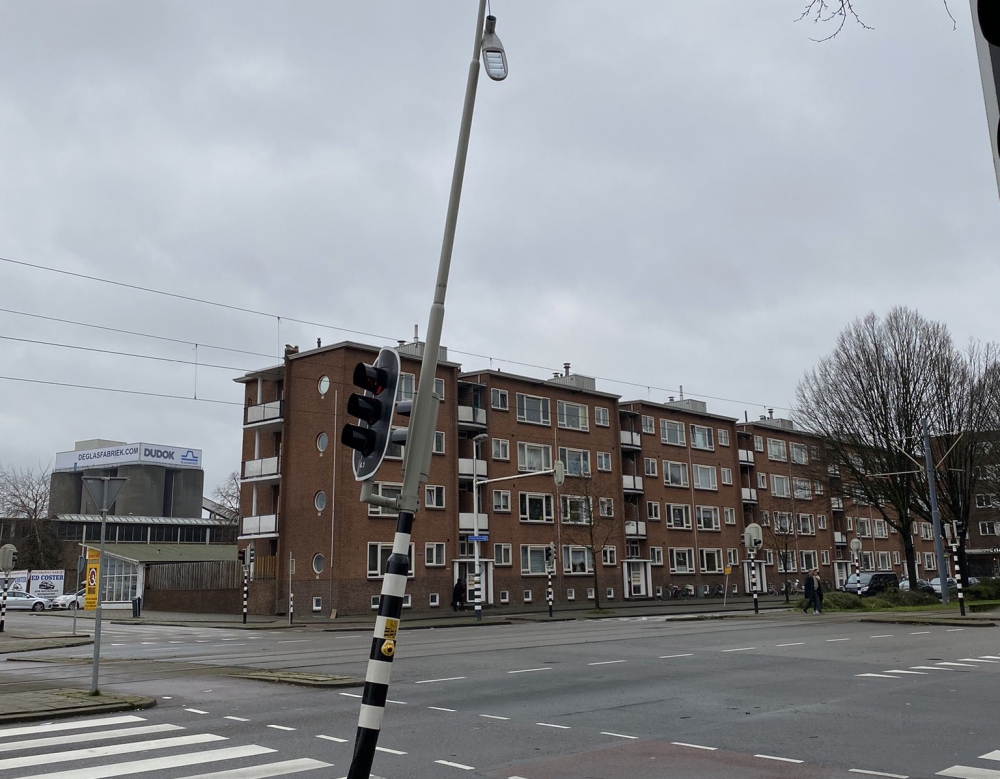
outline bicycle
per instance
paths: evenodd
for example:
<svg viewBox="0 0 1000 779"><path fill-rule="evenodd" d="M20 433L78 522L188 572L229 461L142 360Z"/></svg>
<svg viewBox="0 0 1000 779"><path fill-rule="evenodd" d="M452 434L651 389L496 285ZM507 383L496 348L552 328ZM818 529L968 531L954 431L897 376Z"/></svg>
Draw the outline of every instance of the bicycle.
<svg viewBox="0 0 1000 779"><path fill-rule="evenodd" d="M675 585L670 585L667 592L667 597L671 599L686 599L690 597L690 593L686 587L682 588Z"/></svg>

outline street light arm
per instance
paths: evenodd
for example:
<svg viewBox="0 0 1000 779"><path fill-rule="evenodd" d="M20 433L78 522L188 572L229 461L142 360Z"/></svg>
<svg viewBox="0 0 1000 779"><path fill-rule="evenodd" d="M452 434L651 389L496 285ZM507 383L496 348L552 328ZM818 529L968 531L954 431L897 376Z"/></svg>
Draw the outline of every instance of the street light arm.
<svg viewBox="0 0 1000 779"><path fill-rule="evenodd" d="M511 476L499 477L491 479L481 480L476 480L477 485L506 481L543 475L554 474L556 469L546 469L548 470L535 471Z"/></svg>

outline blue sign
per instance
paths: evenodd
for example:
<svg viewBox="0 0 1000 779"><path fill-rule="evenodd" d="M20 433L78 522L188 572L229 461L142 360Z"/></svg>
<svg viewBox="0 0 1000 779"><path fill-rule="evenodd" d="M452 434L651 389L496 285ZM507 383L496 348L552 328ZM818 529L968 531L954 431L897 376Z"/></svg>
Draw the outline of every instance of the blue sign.
<svg viewBox="0 0 1000 779"><path fill-rule="evenodd" d="M478 536L469 536L467 541L474 542L485 542L489 540L489 537L485 535Z"/></svg>

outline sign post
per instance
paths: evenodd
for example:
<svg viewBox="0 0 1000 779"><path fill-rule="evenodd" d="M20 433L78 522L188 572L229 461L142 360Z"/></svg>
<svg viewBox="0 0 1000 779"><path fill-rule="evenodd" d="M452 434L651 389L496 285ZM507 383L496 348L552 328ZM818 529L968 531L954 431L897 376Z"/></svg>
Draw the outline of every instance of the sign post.
<svg viewBox="0 0 1000 779"><path fill-rule="evenodd" d="M102 611L102 601L104 590L104 581L106 566L104 558L106 519L108 513L128 478L103 476L104 477L83 477L83 482L88 493L100 509L101 521L100 545L96 570L88 564L87 602L91 600L91 592L93 586L96 607L91 691L91 695L100 694L98 689Z"/></svg>
<svg viewBox="0 0 1000 779"><path fill-rule="evenodd" d="M7 602L7 595L9 583L10 572L16 564L17 560L17 550L12 544L5 544L0 550L0 568L3 572L4 578L2 593L0 596L0 633L4 632Z"/></svg>
<svg viewBox="0 0 1000 779"><path fill-rule="evenodd" d="M732 571L732 567L728 564L724 569L725 576L724 595L724 601L723 605L725 609L728 597L729 581L729 577Z"/></svg>

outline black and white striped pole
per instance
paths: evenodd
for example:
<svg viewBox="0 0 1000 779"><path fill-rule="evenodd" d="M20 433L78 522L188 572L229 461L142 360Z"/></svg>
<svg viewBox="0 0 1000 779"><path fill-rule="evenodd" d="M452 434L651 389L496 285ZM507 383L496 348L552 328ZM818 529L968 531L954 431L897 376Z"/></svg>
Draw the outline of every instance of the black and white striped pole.
<svg viewBox="0 0 1000 779"><path fill-rule="evenodd" d="M750 587L752 592L754 607L754 613L759 614L758 582L756 561L755 559L757 551L761 548L763 543L762 530L759 524L755 523L749 523L744 530L744 544L748 555L750 566Z"/></svg>
<svg viewBox="0 0 1000 779"><path fill-rule="evenodd" d="M850 546L852 553L852 557L855 564L855 571L857 586L857 595L861 597L861 559L862 543L859 538L855 538L850 541Z"/></svg>
<svg viewBox="0 0 1000 779"><path fill-rule="evenodd" d="M961 617L966 615L959 555L959 546L958 542L957 523L953 521L952 526L952 542L951 546L953 555L954 575L956 580L957 590L957 596L959 603ZM942 587L947 588L947 577L942 577L943 582Z"/></svg>
<svg viewBox="0 0 1000 779"><path fill-rule="evenodd" d="M242 624L247 624L248 604L248 568L246 560L247 554L246 548L238 550L238 560L241 565L243 577L242 600Z"/></svg>
<svg viewBox="0 0 1000 779"><path fill-rule="evenodd" d="M556 562L555 558L556 554L555 543L550 543L547 548L547 591L546 595L548 608L548 617L553 618L553 589L552 578L555 568Z"/></svg>

